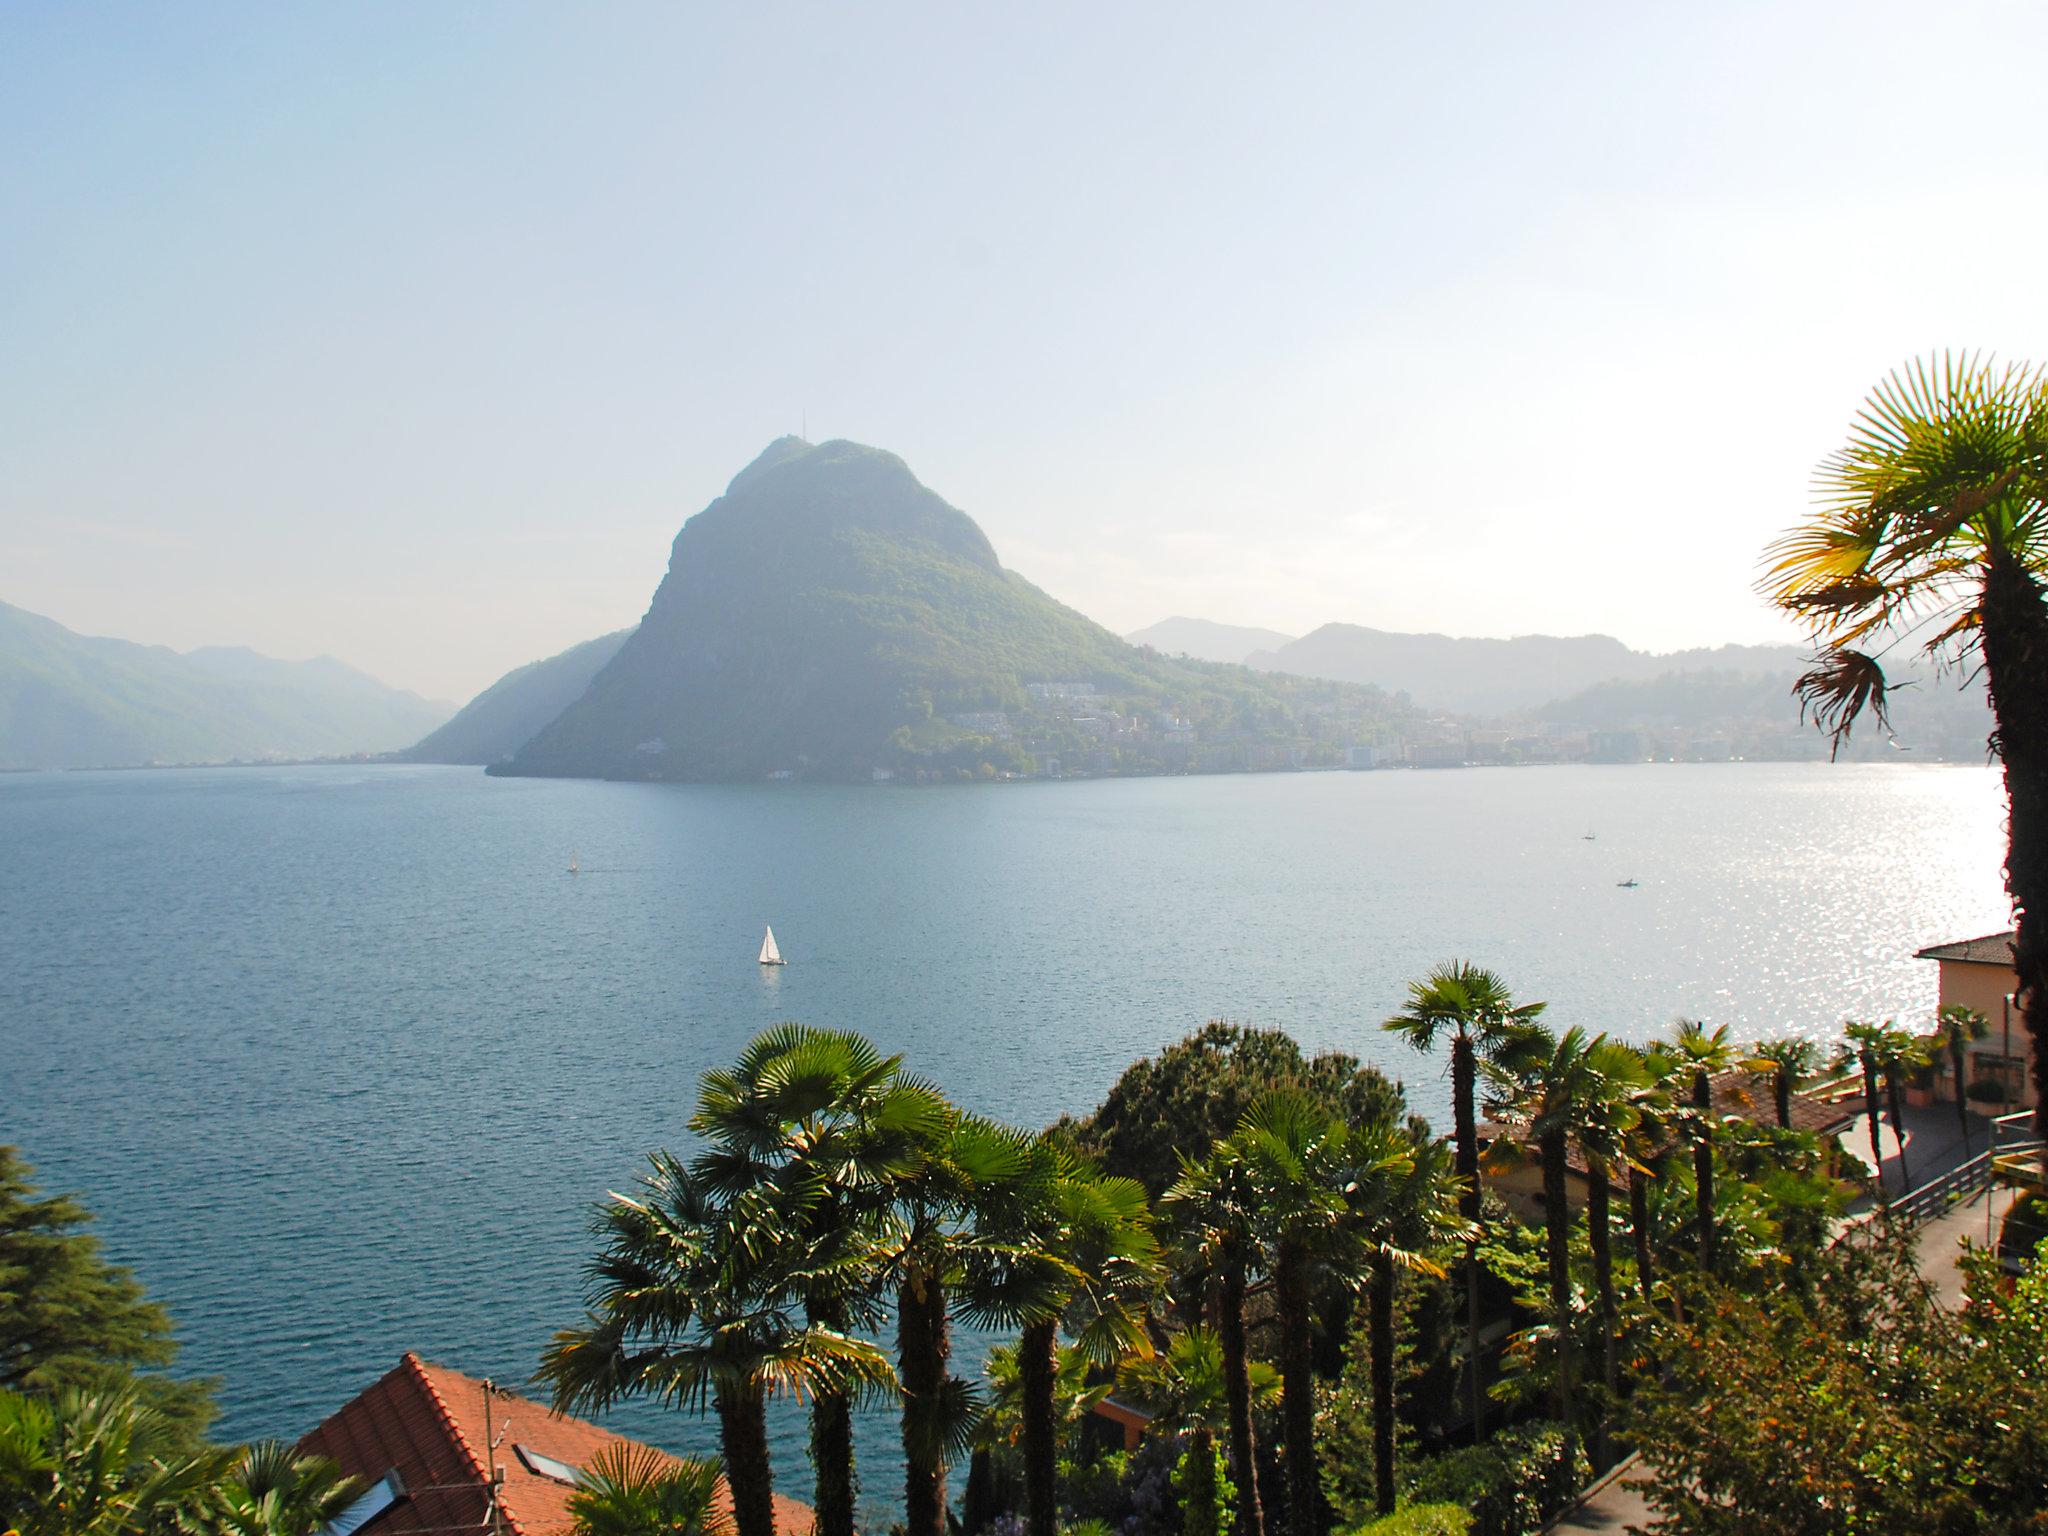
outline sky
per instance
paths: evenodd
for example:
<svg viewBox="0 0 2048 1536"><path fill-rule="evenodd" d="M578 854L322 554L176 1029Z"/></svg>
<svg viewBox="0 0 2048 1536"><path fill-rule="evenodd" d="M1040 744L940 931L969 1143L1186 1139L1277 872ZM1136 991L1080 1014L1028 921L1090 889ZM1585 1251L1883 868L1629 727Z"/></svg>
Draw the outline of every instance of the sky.
<svg viewBox="0 0 2048 1536"><path fill-rule="evenodd" d="M2048 8L2029 4L1415 5L207 4L65 4L0 8L0 598L89 634L340 658L430 697L463 700L507 669L639 618L680 525L780 433L885 446L987 531L1005 564L1119 632L1180 613L1300 634L1328 620L1475 635L1606 632L1648 649L1793 637L1753 593L1760 550L1807 509L1810 474L1890 368L1942 347L2048 361L2048 200L2039 115Z"/></svg>

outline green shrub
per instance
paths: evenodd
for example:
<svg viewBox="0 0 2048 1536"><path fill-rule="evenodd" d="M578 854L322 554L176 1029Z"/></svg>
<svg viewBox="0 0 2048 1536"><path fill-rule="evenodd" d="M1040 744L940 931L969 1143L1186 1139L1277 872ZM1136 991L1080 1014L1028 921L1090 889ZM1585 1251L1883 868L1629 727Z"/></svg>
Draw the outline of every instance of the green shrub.
<svg viewBox="0 0 2048 1536"><path fill-rule="evenodd" d="M1409 1504L1398 1509L1392 1514L1370 1522L1352 1532L1349 1536L1465 1536L1472 1530L1472 1516L1463 1506L1455 1503Z"/></svg>
<svg viewBox="0 0 2048 1536"><path fill-rule="evenodd" d="M1213 1437L1204 1433L1191 1436L1171 1480L1182 1510L1182 1536L1231 1536L1235 1515L1236 1486L1227 1472L1223 1453Z"/></svg>
<svg viewBox="0 0 2048 1536"><path fill-rule="evenodd" d="M1449 1453L1426 1464L1411 1482L1407 1494L1416 1504L1455 1503L1472 1512L1471 1536L1536 1536L1547 1520L1565 1508L1590 1479L1590 1466L1576 1436L1567 1426L1539 1420L1506 1430L1485 1445Z"/></svg>

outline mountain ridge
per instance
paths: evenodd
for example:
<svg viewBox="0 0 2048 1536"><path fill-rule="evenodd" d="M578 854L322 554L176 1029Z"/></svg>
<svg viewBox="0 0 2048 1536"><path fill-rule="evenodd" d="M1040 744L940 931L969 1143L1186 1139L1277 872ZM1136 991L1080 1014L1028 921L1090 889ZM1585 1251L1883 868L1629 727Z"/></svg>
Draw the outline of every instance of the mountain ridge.
<svg viewBox="0 0 2048 1536"><path fill-rule="evenodd" d="M394 688L331 656L288 662L237 646L202 647L184 654L160 645L78 634L52 619L0 601L0 769L111 767L380 754L403 747L453 714L453 706Z"/></svg>

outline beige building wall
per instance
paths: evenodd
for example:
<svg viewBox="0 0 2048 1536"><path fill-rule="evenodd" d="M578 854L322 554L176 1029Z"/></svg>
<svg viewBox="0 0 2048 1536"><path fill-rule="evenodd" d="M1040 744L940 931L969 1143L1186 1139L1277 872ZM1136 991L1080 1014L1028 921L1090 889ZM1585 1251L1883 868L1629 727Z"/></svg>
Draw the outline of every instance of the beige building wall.
<svg viewBox="0 0 2048 1536"><path fill-rule="evenodd" d="M2004 1076L2012 1080L2012 1108L2016 1110L2033 1107L2031 1042L2015 1009L2008 1009L2008 999L2018 980L2015 972L2009 967L1978 962L1944 960L1939 962L1939 1005L1960 1006L1980 1012L1990 1025L1987 1037L1970 1045L1967 1086L1983 1077ZM1938 1060L1937 1093L1943 1099L1953 1099L1955 1088L1944 1056ZM1983 1112L1998 1113L2000 1102L1974 1101ZM2009 1043L2005 1026L2009 1010L2011 1025Z"/></svg>

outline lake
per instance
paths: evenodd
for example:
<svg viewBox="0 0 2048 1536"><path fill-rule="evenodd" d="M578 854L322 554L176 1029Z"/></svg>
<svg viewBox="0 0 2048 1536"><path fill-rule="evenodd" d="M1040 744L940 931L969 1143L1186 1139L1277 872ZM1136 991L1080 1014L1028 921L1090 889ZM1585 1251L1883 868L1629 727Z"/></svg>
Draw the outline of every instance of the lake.
<svg viewBox="0 0 2048 1536"><path fill-rule="evenodd" d="M1480 960L1565 1023L1642 1039L1684 1014L1760 1033L1829 1033L1846 1017L1927 1018L1936 978L1916 947L2005 927L2001 785L1988 768L1783 764L1354 773L899 788L653 786L486 778L477 770L408 767L244 769L0 777L1 1138L21 1145L44 1186L82 1193L114 1258L131 1265L180 1325L183 1370L222 1377L223 1436L299 1435L410 1350L467 1372L522 1383L552 1331L576 1320L591 1203L632 1181L646 1150L681 1143L697 1076L785 1017L864 1031L969 1107L1027 1127L1094 1106L1124 1065L1216 1017L1287 1027L1309 1048L1344 1047L1407 1077L1412 1104L1441 1121L1448 1095L1438 1070L1377 1030L1412 978L1446 957ZM713 1424L638 1405L614 1416L622 1428L681 1451L710 1449ZM888 1420L863 1426L869 1497L894 1501ZM810 1481L797 1419L776 1418L778 1475L801 1498ZM755 964L763 924L773 922L788 967Z"/></svg>

